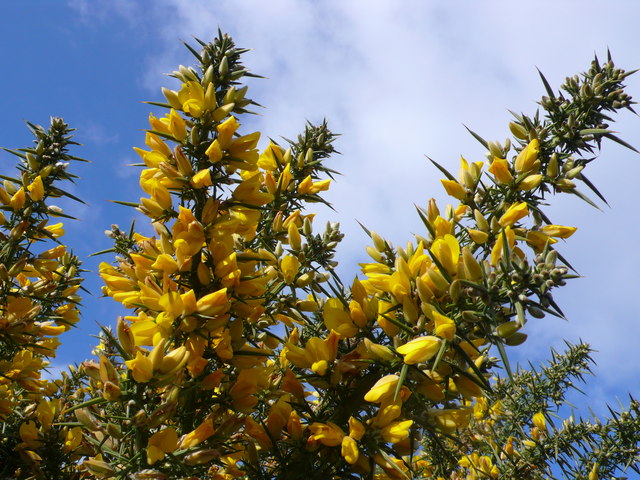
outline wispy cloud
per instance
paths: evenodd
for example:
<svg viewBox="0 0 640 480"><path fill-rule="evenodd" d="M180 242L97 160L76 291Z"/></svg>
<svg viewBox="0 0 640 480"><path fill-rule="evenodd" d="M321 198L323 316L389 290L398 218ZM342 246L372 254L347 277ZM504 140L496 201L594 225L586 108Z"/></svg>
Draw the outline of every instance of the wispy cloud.
<svg viewBox="0 0 640 480"><path fill-rule="evenodd" d="M116 132L110 132L105 126L95 123L90 122L83 124L81 132L78 135L78 140L84 143L91 143L95 145L102 146L108 144L117 142L119 139L119 134Z"/></svg>

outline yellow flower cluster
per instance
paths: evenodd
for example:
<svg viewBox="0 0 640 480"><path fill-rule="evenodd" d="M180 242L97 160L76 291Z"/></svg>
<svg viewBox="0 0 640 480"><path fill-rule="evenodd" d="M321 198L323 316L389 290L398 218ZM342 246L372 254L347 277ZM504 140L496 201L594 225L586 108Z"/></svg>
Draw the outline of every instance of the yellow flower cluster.
<svg viewBox="0 0 640 480"><path fill-rule="evenodd" d="M345 285L335 271L334 250L342 237L337 224L329 223L322 234L315 233L308 203L325 202L321 195L330 185L332 172L322 163L333 151L333 136L326 125L310 126L286 148L272 141L260 150L260 132L243 133L241 117L253 104L239 80L248 73L239 61L242 51L221 33L214 43L201 43L198 68L181 67L172 74L182 83L177 90L164 89L166 115L150 115L144 148L135 148L143 161L138 182L143 193L138 202L119 202L137 208L150 223L144 234L111 228L116 260L99 264L104 293L128 310L112 329L104 328L96 360L89 360L55 384L42 379L41 372L57 346L57 336L77 321L77 262L60 243L32 254L35 240L54 242L64 233L61 224L48 225L44 214L52 178L67 178L50 165L37 165L43 154L35 149L23 158L29 167L20 181L0 186L3 238L1 342L0 379L0 419L8 419L23 400L31 405L14 425L17 450L38 474L45 446L60 442L70 478L169 479L302 478L309 469L322 478L436 478L435 454L420 446L424 439L455 452L453 478L499 478L500 463L473 446L485 441L503 461L539 444L547 435L545 415L535 414L527 441L496 444L490 430L506 412L488 393L498 350L508 371L504 348L525 342L525 321L548 313L560 315L550 292L568 278L568 268L552 245L571 236L576 228L552 224L542 212L544 194L553 186L558 192L570 189L553 164L552 146L520 126L516 149L487 141L489 165L462 159L457 177L444 170L443 189L459 203L441 210L434 199L417 211L427 230L403 247L395 247L375 232L366 230L373 244L365 249L372 260L361 264L362 276Z"/></svg>
<svg viewBox="0 0 640 480"><path fill-rule="evenodd" d="M63 453L70 454L78 445L78 429L54 426L64 406L61 396L64 382L45 379L44 373L60 344L58 337L79 321L77 290L81 287L78 275L79 261L59 242L64 233L63 224L50 222L51 214L62 214L60 208L46 204L51 197L59 196L61 191L57 182L68 178L65 161L70 159L66 152L69 129L60 119L53 118L48 132L39 126L33 130L39 140L36 148L29 148L15 154L21 158L21 176L17 179L6 179L0 189L0 237L2 244L0 251L0 419L3 423L3 435L11 440L2 448L13 448L24 463L24 472L38 472L43 448L60 439L64 439Z"/></svg>
<svg viewBox="0 0 640 480"><path fill-rule="evenodd" d="M318 178L323 152L309 132L288 150L272 142L260 153L257 148L260 133L240 134L239 102L246 102L246 89L230 86L205 67L203 76L184 67L173 73L184 81L179 91L164 90L170 112L160 119L151 114L145 149L136 149L144 163L139 182L145 194L136 207L150 219L155 235L112 233L120 244L118 264L101 264L104 292L134 312L118 322L116 350L122 361L104 356L100 362L121 373L93 378L93 387L109 404L102 413L125 400L138 406L138 428L149 431L145 445L148 465L169 470L181 458L190 465L209 465L208 473L231 479L251 466L275 466L284 452L319 468L323 458L338 458L339 471L389 478L426 466L419 455L411 466L404 456L416 453L419 438L426 429L444 436L467 430L475 411L470 402L483 405L491 364L487 354L491 343L522 343L526 311L537 312L546 306L528 299L533 292L543 298L565 273L550 246L558 238L568 238L575 229L537 223L529 229L522 224L538 206L531 198L543 181L538 140L530 141L510 162L505 152L488 167L496 186L489 192L481 183L483 163L462 161L457 180L451 175L442 182L447 192L462 203L441 213L434 200L418 211L429 233L396 249L375 232L369 232L374 245L366 248L373 261L362 265L363 279L356 278L348 289L333 277L330 253L340 236L331 224L323 236L313 236L313 215L302 213L305 200L318 200L331 181ZM526 269L525 243L540 254L535 272L542 280L534 290L511 274ZM510 189L510 203L483 200L501 189ZM463 466L481 465L493 474L493 467L470 455ZM113 469L125 460L108 454Z"/></svg>

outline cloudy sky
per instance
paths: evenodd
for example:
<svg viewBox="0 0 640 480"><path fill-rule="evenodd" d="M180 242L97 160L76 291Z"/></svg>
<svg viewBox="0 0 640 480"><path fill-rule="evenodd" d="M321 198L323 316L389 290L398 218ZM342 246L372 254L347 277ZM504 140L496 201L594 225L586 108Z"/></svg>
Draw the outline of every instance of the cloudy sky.
<svg viewBox="0 0 640 480"><path fill-rule="evenodd" d="M103 232L112 223L128 226L133 211L107 203L113 199L135 201L140 197L136 170L125 165L137 161L131 147L141 145L150 107L141 100L161 100L160 86L178 87L162 74L192 60L180 40L211 39L218 27L230 33L240 46L253 48L244 62L252 71L268 78L251 82L251 96L266 107L246 128L263 131L263 138L294 137L306 122L328 119L333 130L341 134L331 166L343 173L328 195L338 212L320 212L321 219L339 220L347 237L339 255L344 275L355 276L367 240L356 219L399 245L424 230L412 207L433 197L446 204L437 172L425 159L425 154L456 171L460 153L470 160L483 160L483 148L465 132L464 124L488 139L505 141L510 110L532 114L543 91L535 68L542 70L552 85L559 85L565 77L586 69L595 52L604 58L609 47L617 64L629 70L640 66L638 17L640 6L635 0L603 2L580 0L521 2L505 1L277 0L265 1L158 0L151 2L117 0L27 1L4 4L0 31L3 71L0 77L0 107L4 117L0 146L20 147L31 141L22 120L46 124L50 114L63 116L78 129L77 139L85 145L77 153L93 162L75 169L82 178L74 192L88 202L88 207L64 206L83 220L67 227L76 251L81 257L110 246ZM562 349L562 340L584 340L596 348L597 378L588 385L589 401L597 411L627 391L640 395L636 348L640 332L635 301L639 287L640 256L635 247L640 234L635 203L640 157L615 145L605 145L601 159L590 166L590 176L612 206L600 212L573 198L556 199L551 210L555 223L579 226L578 232L562 250L584 278L574 281L556 296L569 321L549 318L528 323L529 341L513 357L536 363L548 357L550 345ZM68 335L59 357L61 363L83 360L89 353L97 323L111 323L118 311L110 300L99 299L99 283L91 272L86 284L95 294L87 300L82 326ZM623 114L615 127L622 137L639 147L640 118ZM627 81L630 95L640 96L640 75ZM1 172L11 169L11 157L2 154ZM96 271L97 260L86 258L86 268Z"/></svg>

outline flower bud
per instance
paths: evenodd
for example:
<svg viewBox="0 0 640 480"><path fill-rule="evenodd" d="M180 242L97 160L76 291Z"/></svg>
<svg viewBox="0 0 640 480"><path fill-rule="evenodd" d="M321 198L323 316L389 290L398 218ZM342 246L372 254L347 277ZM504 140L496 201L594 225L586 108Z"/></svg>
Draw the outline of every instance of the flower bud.
<svg viewBox="0 0 640 480"><path fill-rule="evenodd" d="M224 106L225 105L230 103L234 103L235 99L235 94L236 92L235 87L231 86L226 92L222 102Z"/></svg>
<svg viewBox="0 0 640 480"><path fill-rule="evenodd" d="M228 58L225 54L222 59L219 66L218 71L220 78L223 79L229 72Z"/></svg>
<svg viewBox="0 0 640 480"><path fill-rule="evenodd" d="M558 156L557 153L553 153L548 164L546 173L548 177L553 178L557 177L559 170Z"/></svg>
<svg viewBox="0 0 640 480"><path fill-rule="evenodd" d="M119 316L117 322L117 334L119 342L123 349L127 354L132 355L135 353L135 340L132 332L129 327L121 316Z"/></svg>
<svg viewBox="0 0 640 480"><path fill-rule="evenodd" d="M478 280L483 278L484 273L482 268L473 255L469 249L465 246L462 250L462 254L464 267L468 279L473 280Z"/></svg>
<svg viewBox="0 0 640 480"><path fill-rule="evenodd" d="M235 103L229 103L231 104L226 104L216 109L213 113L213 119L215 122L219 122L225 118L232 112L235 107Z"/></svg>
<svg viewBox="0 0 640 480"><path fill-rule="evenodd" d="M213 449L208 449L206 450L200 450L190 454L185 457L184 460L185 463L190 466L201 465L201 464L210 463L213 459L217 458L221 455L217 450Z"/></svg>
<svg viewBox="0 0 640 480"><path fill-rule="evenodd" d="M509 321L501 324L496 329L496 334L503 338L507 338L511 336L519 330L520 326L517 322L513 321Z"/></svg>
<svg viewBox="0 0 640 480"><path fill-rule="evenodd" d="M167 100L168 104L173 108L177 110L181 109L182 105L178 97L178 96L177 92L163 87L162 90L163 95L164 95Z"/></svg>
<svg viewBox="0 0 640 480"><path fill-rule="evenodd" d="M215 89L213 83L209 83L206 89L204 99L204 109L208 111L212 111L216 109L218 105L217 104Z"/></svg>
<svg viewBox="0 0 640 480"><path fill-rule="evenodd" d="M117 385L109 381L103 382L103 398L109 401L116 401L120 397L121 393L121 388Z"/></svg>
<svg viewBox="0 0 640 480"><path fill-rule="evenodd" d="M288 239L290 247L294 250L300 250L301 246L301 237L297 226L295 222L291 222L288 227Z"/></svg>
<svg viewBox="0 0 640 480"><path fill-rule="evenodd" d="M571 179L575 178L584 168L584 165L580 165L573 168L566 172L565 176L567 179Z"/></svg>
<svg viewBox="0 0 640 480"><path fill-rule="evenodd" d="M521 125L514 122L510 122L509 124L509 128L512 134L517 138L521 140L524 140L528 139L528 133L526 129Z"/></svg>
<svg viewBox="0 0 640 480"><path fill-rule="evenodd" d="M478 229L484 232L488 232L489 230L489 224L486 219L479 210L475 209L473 213L474 213L474 218L476 222Z"/></svg>
<svg viewBox="0 0 640 480"><path fill-rule="evenodd" d="M528 337L528 335L524 333L520 332L516 332L507 338L506 338L504 343L509 346L516 346L520 345L525 342Z"/></svg>
<svg viewBox="0 0 640 480"><path fill-rule="evenodd" d="M384 253L387 249L387 244L386 242L380 235L373 231L371 231L371 237L374 244L374 246L379 252Z"/></svg>
<svg viewBox="0 0 640 480"><path fill-rule="evenodd" d="M488 147L490 152L494 157L503 158L505 156L500 145L496 142L490 141L488 141Z"/></svg>
<svg viewBox="0 0 640 480"><path fill-rule="evenodd" d="M98 422L95 417L91 414L87 408L75 409L74 413L77 420L86 428L91 431L97 431L99 427Z"/></svg>
<svg viewBox="0 0 640 480"><path fill-rule="evenodd" d="M214 78L214 70L213 65L209 65L206 70L204 74L202 80L202 84L204 88L208 87L208 85L212 83Z"/></svg>

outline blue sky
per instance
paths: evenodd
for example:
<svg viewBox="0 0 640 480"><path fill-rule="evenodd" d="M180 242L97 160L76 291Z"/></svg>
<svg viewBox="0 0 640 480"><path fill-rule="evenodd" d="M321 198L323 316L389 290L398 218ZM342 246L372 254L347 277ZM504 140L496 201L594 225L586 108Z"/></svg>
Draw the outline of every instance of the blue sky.
<svg viewBox="0 0 640 480"><path fill-rule="evenodd" d="M125 165L137 161L132 146L141 146L148 113L153 109L142 100L160 100L160 86L177 86L162 74L191 59L179 42L195 36L210 40L218 26L232 34L238 45L253 48L245 62L251 70L269 78L251 82L251 96L267 107L246 129L261 129L264 138L293 137L307 120L318 121L325 117L341 136L333 166L344 174L328 194L338 213L320 212L320 218L340 221L347 236L339 256L345 276L355 275L358 261L364 261L366 239L355 219L399 245L423 230L413 206L434 197L446 204L437 171L425 161L425 154L456 171L460 153L470 160L483 160L484 149L464 131L463 123L487 138L504 141L508 134L509 109L531 113L543 91L535 67L542 69L552 85L559 85L565 76L586 69L595 51L604 57L609 46L618 65L628 69L640 67L638 16L640 8L636 1L597 2L588 0L555 2L376 1L302 0L245 1L163 0L142 3L113 0L29 1L4 4L0 45L4 69L0 79L0 107L5 120L0 135L0 146L20 147L31 141L22 120L46 124L50 115L62 116L78 129L77 138L84 146L77 153L93 162L75 169L82 178L73 191L88 202L89 207L63 206L83 221L67 228L76 252L82 257L110 246L103 232L113 223L128 227L134 211L108 203L113 199L135 201L140 197L136 170ZM563 338L588 341L596 348L597 378L588 385L589 401L598 412L617 395L640 392L636 352L640 329L634 301L639 287L640 256L634 248L640 233L632 197L636 190L640 157L613 145L606 145L601 159L589 167L591 177L612 205L600 212L572 198L562 199L550 209L556 223L579 226L578 232L564 249L584 278L574 281L557 298L570 321L547 318L528 323L529 341L514 353L521 361L546 359L551 345L561 348ZM110 324L119 312L111 300L98 298L100 282L90 273L85 284L95 295L84 302L86 307L80 328L65 335L58 360L62 365L89 357L97 322ZM622 115L615 127L622 137L640 147L638 116ZM629 79L629 93L640 98L640 76ZM0 168L5 173L13 160L2 153ZM98 261L86 258L86 266L95 272Z"/></svg>

